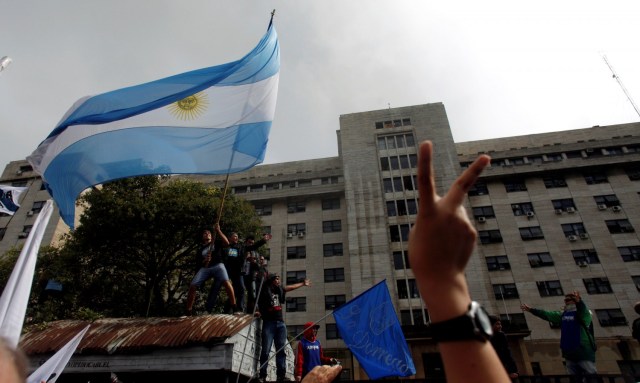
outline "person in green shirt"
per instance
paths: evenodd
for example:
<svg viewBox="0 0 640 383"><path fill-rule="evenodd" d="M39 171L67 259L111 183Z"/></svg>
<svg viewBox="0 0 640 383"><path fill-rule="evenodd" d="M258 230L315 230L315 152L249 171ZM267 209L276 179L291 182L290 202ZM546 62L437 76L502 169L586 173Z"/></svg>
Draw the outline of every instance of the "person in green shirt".
<svg viewBox="0 0 640 383"><path fill-rule="evenodd" d="M578 382L582 382L584 378L597 374L595 363L595 353L596 345L589 328L592 324L592 316L583 300L582 300L578 291L565 295L564 300L565 308L561 311L549 311L533 308L525 304L521 304L521 309L549 322L553 325L560 326L561 330L560 348L565 361L568 374L575 376Z"/></svg>

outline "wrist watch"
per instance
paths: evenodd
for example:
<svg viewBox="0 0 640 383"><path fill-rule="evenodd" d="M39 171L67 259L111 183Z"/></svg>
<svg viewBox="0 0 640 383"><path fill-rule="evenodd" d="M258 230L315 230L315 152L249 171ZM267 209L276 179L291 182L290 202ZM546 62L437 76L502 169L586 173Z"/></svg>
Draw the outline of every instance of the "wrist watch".
<svg viewBox="0 0 640 383"><path fill-rule="evenodd" d="M487 311L478 303L473 300L469 305L467 312L461 316L437 323L430 323L431 332L433 339L437 342L462 341L473 340L485 341L493 335L492 328Z"/></svg>

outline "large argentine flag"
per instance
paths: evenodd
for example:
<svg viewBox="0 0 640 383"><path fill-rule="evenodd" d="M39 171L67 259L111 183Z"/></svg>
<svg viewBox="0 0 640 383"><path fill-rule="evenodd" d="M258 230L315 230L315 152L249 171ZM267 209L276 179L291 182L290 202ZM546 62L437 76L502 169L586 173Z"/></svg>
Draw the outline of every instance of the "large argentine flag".
<svg viewBox="0 0 640 383"><path fill-rule="evenodd" d="M19 201L19 197L24 191L28 189L27 187L15 187L7 185L0 185L0 212L12 215L15 213L20 206Z"/></svg>
<svg viewBox="0 0 640 383"><path fill-rule="evenodd" d="M269 133L275 110L279 75L279 44L272 24L260 42L249 54L237 61L181 74L144 84L117 90L77 101L51 133L28 158L34 169L42 175L65 223L73 228L76 197L86 188L112 180L134 176L160 174L223 174L243 171L263 161Z"/></svg>

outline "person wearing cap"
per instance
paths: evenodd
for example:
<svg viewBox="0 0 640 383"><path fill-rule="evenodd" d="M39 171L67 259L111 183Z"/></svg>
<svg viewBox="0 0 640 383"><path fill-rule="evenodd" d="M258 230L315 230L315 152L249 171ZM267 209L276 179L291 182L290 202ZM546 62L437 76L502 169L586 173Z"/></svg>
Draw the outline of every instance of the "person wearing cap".
<svg viewBox="0 0 640 383"><path fill-rule="evenodd" d="M311 284L310 279L305 279L301 282L284 286L281 285L280 277L276 274L269 274L260 294L258 301L259 311L256 311L256 316L262 317L262 340L261 344L259 381L263 383L267 375L267 363L272 345L275 343L276 352L276 369L277 381L281 382L285 380L286 370L286 356L284 348L287 342L287 331L283 316L283 310L286 293Z"/></svg>
<svg viewBox="0 0 640 383"><path fill-rule="evenodd" d="M546 320L552 324L561 328L560 346L568 374L574 376L578 381L582 381L584 377L593 377L597 372L595 362L595 352L596 346L589 329L592 323L592 314L580 296L578 290L564 296L564 309L561 311L547 311L533 308L525 304L520 305L522 310L542 319Z"/></svg>
<svg viewBox="0 0 640 383"><path fill-rule="evenodd" d="M298 343L294 373L296 382L300 382L314 367L326 364L335 365L338 361L334 358L324 356L321 344L317 337L317 333L320 326L311 322L306 322L304 326L303 338Z"/></svg>

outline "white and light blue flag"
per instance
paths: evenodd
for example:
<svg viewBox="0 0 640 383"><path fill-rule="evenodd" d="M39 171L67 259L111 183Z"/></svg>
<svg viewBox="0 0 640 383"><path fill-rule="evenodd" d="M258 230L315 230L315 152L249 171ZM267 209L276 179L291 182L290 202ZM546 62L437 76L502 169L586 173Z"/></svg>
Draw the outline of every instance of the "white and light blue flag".
<svg viewBox="0 0 640 383"><path fill-rule="evenodd" d="M53 204L51 200L47 200L37 217L32 229L31 229L10 276L0 297L0 337L5 338L10 346L15 349L17 347L22 330L24 322L34 277L38 254L42 240L53 210Z"/></svg>
<svg viewBox="0 0 640 383"><path fill-rule="evenodd" d="M26 383L40 383L44 382L49 383L55 383L62 373L64 369L73 355L85 334L89 329L91 325L88 325L77 334L50 358L29 376Z"/></svg>
<svg viewBox="0 0 640 383"><path fill-rule="evenodd" d="M28 158L34 169L42 175L65 223L73 228L76 197L86 188L117 179L144 175L167 174L223 174L239 172L255 166L263 161L271 125L275 111L280 66L279 45L275 29L271 23L266 34L255 48L240 60L212 67L192 71L151 82L81 99L75 103L50 134Z"/></svg>
<svg viewBox="0 0 640 383"><path fill-rule="evenodd" d="M20 206L19 202L19 198L22 193L28 188L26 187L17 187L6 185L0 185L0 212L12 215L15 213Z"/></svg>
<svg viewBox="0 0 640 383"><path fill-rule="evenodd" d="M385 279L332 312L340 335L349 349L355 356L370 379L374 380L386 377L408 376L415 375L416 371L413 360L395 311Z"/></svg>

